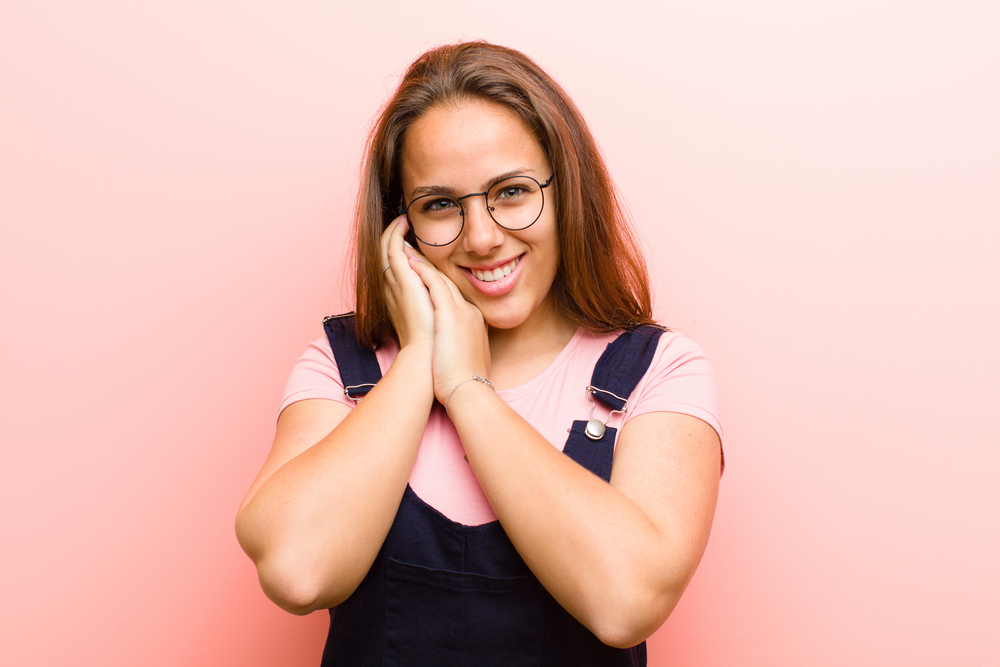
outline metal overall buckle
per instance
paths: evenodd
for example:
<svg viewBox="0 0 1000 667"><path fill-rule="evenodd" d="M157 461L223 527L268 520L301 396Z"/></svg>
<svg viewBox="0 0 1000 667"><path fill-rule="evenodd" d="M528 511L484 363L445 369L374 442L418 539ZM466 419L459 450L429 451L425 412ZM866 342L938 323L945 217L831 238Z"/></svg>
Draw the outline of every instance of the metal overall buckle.
<svg viewBox="0 0 1000 667"><path fill-rule="evenodd" d="M360 389L366 387L372 388L376 385L372 383L365 383L367 384L352 385L344 388L344 393L348 398L356 403L362 399L364 395L358 396L356 397L351 395L350 391L354 389ZM365 391L365 395L368 393Z"/></svg>
<svg viewBox="0 0 1000 667"><path fill-rule="evenodd" d="M589 419L585 429L585 435L592 440L600 440L604 435L608 424L615 413L623 414L627 412L628 404L627 399L622 398L608 391L592 386L586 386L585 393L587 400L591 403L592 407L590 411ZM620 401L625 405L619 410L611 410L607 419L603 422L593 416L597 405L591 395L597 392L608 395Z"/></svg>

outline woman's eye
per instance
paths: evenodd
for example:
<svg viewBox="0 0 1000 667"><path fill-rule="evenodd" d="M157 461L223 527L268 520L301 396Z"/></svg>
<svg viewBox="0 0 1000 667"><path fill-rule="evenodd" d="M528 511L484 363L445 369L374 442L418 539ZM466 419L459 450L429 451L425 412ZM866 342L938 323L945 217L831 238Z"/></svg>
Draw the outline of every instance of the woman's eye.
<svg viewBox="0 0 1000 667"><path fill-rule="evenodd" d="M509 186L506 186L499 191L496 196L497 199L514 199L527 194L528 191L526 187L519 185L513 185Z"/></svg>
<svg viewBox="0 0 1000 667"><path fill-rule="evenodd" d="M430 199L423 207L424 212L438 212L445 211L456 206L456 201L449 199L444 198L440 199Z"/></svg>

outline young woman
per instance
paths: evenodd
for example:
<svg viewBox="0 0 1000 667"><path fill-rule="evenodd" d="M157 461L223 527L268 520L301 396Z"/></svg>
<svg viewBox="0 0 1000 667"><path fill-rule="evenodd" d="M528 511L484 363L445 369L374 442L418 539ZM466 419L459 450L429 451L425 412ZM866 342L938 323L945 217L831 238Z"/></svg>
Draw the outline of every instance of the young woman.
<svg viewBox="0 0 1000 667"><path fill-rule="evenodd" d="M379 118L369 143L355 228L357 313L326 319L326 334L306 351L289 380L272 451L238 512L237 536L256 565L264 592L281 607L298 615L329 607L332 619L323 665L645 665L645 639L665 621L694 572L707 542L715 507L721 464L720 430L710 364L696 344L653 325L645 264L614 197L614 189L589 130L565 92L534 63L517 51L479 42L435 48L414 62Z"/></svg>

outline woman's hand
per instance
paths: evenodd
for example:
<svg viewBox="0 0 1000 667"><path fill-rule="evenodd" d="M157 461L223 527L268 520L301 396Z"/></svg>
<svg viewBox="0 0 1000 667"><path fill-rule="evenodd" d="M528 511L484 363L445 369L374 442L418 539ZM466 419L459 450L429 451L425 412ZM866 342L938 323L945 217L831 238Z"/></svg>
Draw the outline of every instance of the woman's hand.
<svg viewBox="0 0 1000 667"><path fill-rule="evenodd" d="M383 233L381 238L382 256L382 266L389 267L381 271L389 314L398 336L401 349L412 343L425 343L430 346L434 338L434 310L427 288L419 275L411 268L408 258L417 256L417 251L404 242L404 236L409 229L407 218L403 215L394 220Z"/></svg>
<svg viewBox="0 0 1000 667"><path fill-rule="evenodd" d="M488 377L490 366L490 352L487 326L480 310L465 299L454 282L436 268L425 258L413 253L410 257L410 266L426 287L433 307L434 341L432 368L434 381L434 392L438 401L444 404L459 383L476 375Z"/></svg>

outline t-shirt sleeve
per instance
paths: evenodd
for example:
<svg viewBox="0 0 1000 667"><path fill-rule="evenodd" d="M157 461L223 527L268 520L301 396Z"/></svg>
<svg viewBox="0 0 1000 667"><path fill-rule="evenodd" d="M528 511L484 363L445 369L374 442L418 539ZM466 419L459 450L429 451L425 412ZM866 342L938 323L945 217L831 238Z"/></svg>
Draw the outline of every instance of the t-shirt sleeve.
<svg viewBox="0 0 1000 667"><path fill-rule="evenodd" d="M675 412L689 415L705 421L717 432L721 441L723 432L719 415L719 401L713 366L705 353L696 343L675 332L666 332L660 338L657 350L649 370L637 387L633 406L628 407L629 418L652 412Z"/></svg>
<svg viewBox="0 0 1000 667"><path fill-rule="evenodd" d="M279 413L292 403L303 400L318 398L339 401L353 408L354 404L344 393L343 383L328 340L325 335L310 344L294 366L285 388L283 399L280 406Z"/></svg>

